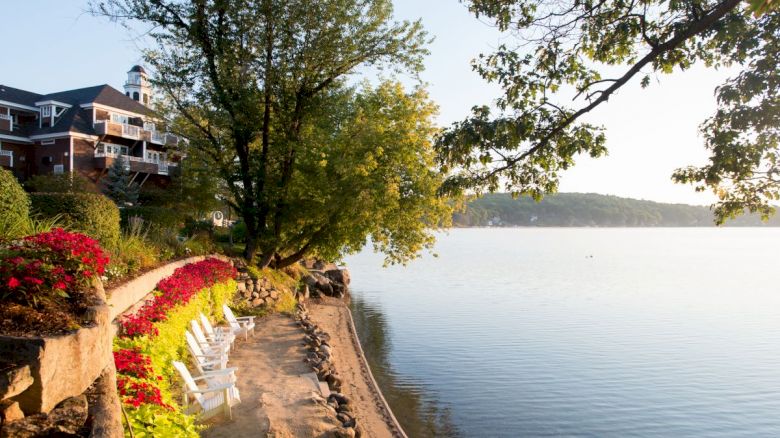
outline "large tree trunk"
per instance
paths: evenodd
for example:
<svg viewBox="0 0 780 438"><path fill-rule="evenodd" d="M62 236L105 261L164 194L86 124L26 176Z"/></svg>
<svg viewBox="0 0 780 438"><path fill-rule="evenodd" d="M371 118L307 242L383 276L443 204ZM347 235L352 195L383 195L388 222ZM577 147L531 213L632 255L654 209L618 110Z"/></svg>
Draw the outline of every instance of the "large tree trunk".
<svg viewBox="0 0 780 438"><path fill-rule="evenodd" d="M248 265L253 261L253 260L257 251L258 243L258 239L252 235L247 233L245 250L243 256Z"/></svg>

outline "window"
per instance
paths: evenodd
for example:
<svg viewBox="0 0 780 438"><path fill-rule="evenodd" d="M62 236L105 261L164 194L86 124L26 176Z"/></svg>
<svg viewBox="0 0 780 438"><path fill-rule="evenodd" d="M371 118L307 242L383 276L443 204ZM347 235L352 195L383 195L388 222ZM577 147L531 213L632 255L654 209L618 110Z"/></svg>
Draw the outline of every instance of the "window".
<svg viewBox="0 0 780 438"><path fill-rule="evenodd" d="M148 105L149 101L149 97L148 94L144 93L143 96L143 103Z"/></svg>
<svg viewBox="0 0 780 438"><path fill-rule="evenodd" d="M126 124L128 124L129 120L128 116L114 113L112 113L111 116L111 121L115 123Z"/></svg>
<svg viewBox="0 0 780 438"><path fill-rule="evenodd" d="M129 151L129 147L125 146L110 144L105 144L105 150L107 155L115 156L124 155L128 155Z"/></svg>
<svg viewBox="0 0 780 438"><path fill-rule="evenodd" d="M129 90L127 93L126 91L126 96L129 97L130 95Z"/></svg>
<svg viewBox="0 0 780 438"><path fill-rule="evenodd" d="M46 105L41 108L42 116L45 117L50 117L51 115L51 111L52 109L50 105Z"/></svg>
<svg viewBox="0 0 780 438"><path fill-rule="evenodd" d="M133 100L138 101L139 101L139 93L137 92L133 92Z"/></svg>
<svg viewBox="0 0 780 438"><path fill-rule="evenodd" d="M55 144L55 140L42 140L41 143L41 145L51 145Z"/></svg>
<svg viewBox="0 0 780 438"><path fill-rule="evenodd" d="M56 174L60 174L64 173L64 165L62 164L58 164L53 166L53 173Z"/></svg>

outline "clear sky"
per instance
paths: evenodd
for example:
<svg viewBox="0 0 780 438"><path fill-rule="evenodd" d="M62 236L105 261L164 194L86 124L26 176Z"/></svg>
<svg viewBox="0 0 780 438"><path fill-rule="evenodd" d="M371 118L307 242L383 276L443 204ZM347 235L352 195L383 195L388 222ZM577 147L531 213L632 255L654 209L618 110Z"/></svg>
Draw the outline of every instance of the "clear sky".
<svg viewBox="0 0 780 438"><path fill-rule="evenodd" d="M587 121L605 126L607 130L609 156L596 160L585 157L562 178L561 191L601 193L667 202L706 204L712 201L712 195L695 193L691 187L673 184L669 178L676 167L706 162L707 155L698 132L698 125L715 110L714 88L727 77L727 73L695 68L689 71L660 77L648 89L642 90L635 81L610 100L608 104L590 114ZM5 42L0 60L0 83L40 93L52 92L107 83L121 90L129 67L141 62L138 44L125 29L117 24L85 14L86 0L3 0L4 7L0 22L0 40ZM489 52L505 38L493 28L475 19L458 0L395 0L397 17L403 19L422 19L424 26L434 38L422 77L440 108L439 122L444 126L465 117L473 105L489 104L501 91L486 83L471 70L470 61L481 52Z"/></svg>

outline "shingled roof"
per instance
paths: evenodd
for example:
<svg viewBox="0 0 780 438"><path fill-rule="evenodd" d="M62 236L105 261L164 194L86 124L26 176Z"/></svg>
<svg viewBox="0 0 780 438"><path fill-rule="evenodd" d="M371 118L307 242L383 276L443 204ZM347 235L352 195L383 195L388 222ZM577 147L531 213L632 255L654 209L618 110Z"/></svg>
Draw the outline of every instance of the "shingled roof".
<svg viewBox="0 0 780 438"><path fill-rule="evenodd" d="M47 94L43 95L11 87L0 85L0 100L11 102L26 106L35 106L35 102L51 100L71 105L56 121L54 126L32 129L29 135L38 135L56 132L72 131L87 134L94 134L91 118L91 111L82 109L80 105L94 103L138 114L148 115L152 112L145 106L106 84L96 86Z"/></svg>
<svg viewBox="0 0 780 438"><path fill-rule="evenodd" d="M40 100L42 95L35 93L23 90L0 84L0 100L15 103L26 106L35 106L35 102Z"/></svg>

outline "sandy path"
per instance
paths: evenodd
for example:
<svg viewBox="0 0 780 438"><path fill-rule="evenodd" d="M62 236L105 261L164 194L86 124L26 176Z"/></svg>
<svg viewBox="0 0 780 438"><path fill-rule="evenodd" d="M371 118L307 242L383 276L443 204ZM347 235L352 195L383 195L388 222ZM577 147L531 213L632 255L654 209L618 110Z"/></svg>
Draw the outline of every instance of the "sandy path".
<svg viewBox="0 0 780 438"><path fill-rule="evenodd" d="M358 423L364 431L364 436L375 438L401 437L405 436L392 426L391 414L386 410L380 394L375 391L367 367L360 354L353 336L354 329L350 322L349 310L343 301L326 297L307 302L307 306L311 320L332 337L330 343L333 348L333 359L337 372L344 383L342 391L351 401Z"/></svg>
<svg viewBox="0 0 780 438"><path fill-rule="evenodd" d="M272 437L276 438L299 437L317 437L339 425L323 406L311 401L315 390L314 382L303 375L313 371L301 360L307 355L302 344L304 333L291 318L278 314L256 320L255 336L247 341L239 340L230 356L229 366L238 368L237 376L242 402L233 409L233 421L218 420L208 429L201 434L206 438L215 438Z"/></svg>

